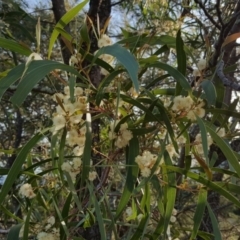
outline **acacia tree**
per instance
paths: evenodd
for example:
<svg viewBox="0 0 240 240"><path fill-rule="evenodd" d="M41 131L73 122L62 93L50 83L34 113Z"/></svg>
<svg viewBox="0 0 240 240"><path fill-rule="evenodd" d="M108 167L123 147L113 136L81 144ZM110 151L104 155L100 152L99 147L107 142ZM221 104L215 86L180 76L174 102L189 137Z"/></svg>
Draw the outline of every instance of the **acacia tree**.
<svg viewBox="0 0 240 240"><path fill-rule="evenodd" d="M10 67L4 62L0 84L1 103L5 107L0 114L3 120L2 133L15 126L12 140L8 138L2 140L3 152L10 154L7 167L0 171L7 176L0 193L2 220L13 220L7 239L28 238L41 239L190 239L227 239L218 222L221 218L216 208L220 203L234 204L237 209L240 205L238 196L239 188L237 184L240 173L238 134L236 124L240 116L236 109L238 101L232 100L231 94L240 87L235 80L238 60L236 40L238 36L239 3L201 1L161 1L162 10L158 11L158 1L135 1L135 5L120 1L138 20L138 26L128 26L122 30L121 40L114 45L107 34L112 2L106 0L89 2L89 10L79 32L79 41L71 35L71 27L65 27L71 22L89 1L84 0L66 13L62 2L52 0L57 23L52 31L47 52L47 60L41 60L40 52L46 50L46 45L42 48L41 20L36 21L36 52L27 47L30 37L22 43L17 42L17 36L9 34L13 14L2 14L4 27L0 43L1 48L12 51L16 67ZM51 56L58 36L64 62L70 66L55 61ZM19 54L29 57L25 63ZM37 129L33 121L36 117L39 125ZM23 14L19 24L28 16ZM13 211L11 199L15 199ZM35 127L29 128L29 121ZM233 231L227 235L234 237Z"/></svg>

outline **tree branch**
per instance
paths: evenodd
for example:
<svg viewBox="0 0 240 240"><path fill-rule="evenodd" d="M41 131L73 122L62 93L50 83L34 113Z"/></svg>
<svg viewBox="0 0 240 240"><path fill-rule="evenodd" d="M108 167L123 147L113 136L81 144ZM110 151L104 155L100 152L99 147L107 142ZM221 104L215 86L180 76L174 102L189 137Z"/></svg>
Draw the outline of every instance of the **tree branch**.
<svg viewBox="0 0 240 240"><path fill-rule="evenodd" d="M56 23L59 22L59 21L66 12L65 6L64 4L64 0L52 0L52 8L54 15ZM59 41L61 46L61 49L63 60L65 64L69 64L69 60L71 56L71 54L66 45L61 37L59 37ZM68 32L70 32L70 30L69 26L65 26L65 30Z"/></svg>
<svg viewBox="0 0 240 240"><path fill-rule="evenodd" d="M115 3L111 4L111 7L116 6L114 5L118 5L124 2L125 1L127 0L121 0Z"/></svg>
<svg viewBox="0 0 240 240"><path fill-rule="evenodd" d="M222 19L222 13L220 9L220 0L217 0L216 5L216 10L218 19L222 27L224 27L224 23Z"/></svg>
<svg viewBox="0 0 240 240"><path fill-rule="evenodd" d="M223 72L224 62L222 59L217 66L216 72L219 78L220 78L224 85L225 86L232 88L233 90L240 91L240 85L230 80L225 76Z"/></svg>
<svg viewBox="0 0 240 240"><path fill-rule="evenodd" d="M200 7L204 12L207 17L212 23L216 28L220 30L221 28L221 27L213 18L208 12L205 7L201 0L195 0L195 3L199 4Z"/></svg>

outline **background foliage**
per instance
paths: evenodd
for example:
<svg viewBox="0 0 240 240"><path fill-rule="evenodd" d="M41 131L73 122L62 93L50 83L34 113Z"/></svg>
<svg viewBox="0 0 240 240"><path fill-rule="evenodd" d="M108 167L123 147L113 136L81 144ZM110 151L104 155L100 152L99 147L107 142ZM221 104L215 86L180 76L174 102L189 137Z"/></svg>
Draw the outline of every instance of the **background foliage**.
<svg viewBox="0 0 240 240"><path fill-rule="evenodd" d="M239 189L240 166L239 161L239 105L238 92L240 88L238 81L239 47L238 38L240 2L223 0L209 1L163 1L124 1L115 2L108 0L74 3L52 0L52 8L37 5L34 12L29 13L27 3L3 1L0 16L0 52L1 56L0 75L0 128L1 134L0 143L1 159L0 224L2 239L175 239L239 239Z"/></svg>

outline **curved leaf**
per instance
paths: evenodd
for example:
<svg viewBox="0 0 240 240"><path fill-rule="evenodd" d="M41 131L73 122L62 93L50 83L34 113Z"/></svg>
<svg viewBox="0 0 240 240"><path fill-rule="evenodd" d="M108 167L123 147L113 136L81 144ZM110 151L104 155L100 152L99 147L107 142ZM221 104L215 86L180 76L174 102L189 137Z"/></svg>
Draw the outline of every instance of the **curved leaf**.
<svg viewBox="0 0 240 240"><path fill-rule="evenodd" d="M0 47L1 47L14 52L27 56L28 56L33 52L30 49L25 46L18 43L12 40L3 38L0 37Z"/></svg>
<svg viewBox="0 0 240 240"><path fill-rule="evenodd" d="M184 43L181 37L181 31L179 30L177 34L176 43L177 59L178 66L178 70L185 76L186 72L186 54L184 50Z"/></svg>
<svg viewBox="0 0 240 240"><path fill-rule="evenodd" d="M12 103L18 106L20 106L26 98L29 93L38 82L40 81L48 74L52 71L56 69L60 69L74 74L77 76L82 77L78 72L78 71L71 67L67 65L58 62L47 60L38 60L36 61L32 61L28 67L16 91L11 99ZM4 84L6 83L8 84L3 86L6 91L6 86L8 86L9 85L8 80L8 75L4 80ZM0 87L1 89L1 84L3 80L1 81L0 82Z"/></svg>
<svg viewBox="0 0 240 240"><path fill-rule="evenodd" d="M138 73L139 67L139 66L136 60L132 54L125 48L122 47L118 44L112 44L114 45L103 47L97 51L96 57L100 56L102 54L108 54L113 56L124 66L128 73L133 83L133 85L137 92L139 91Z"/></svg>
<svg viewBox="0 0 240 240"><path fill-rule="evenodd" d="M164 233L165 237L166 237L168 226L170 222L170 218L171 218L175 203L176 195L176 180L175 173L166 169L167 174L164 177L168 183L164 186L166 195L164 196L166 204L164 216ZM164 160L166 165L171 166L172 166L172 162L170 157L167 151L165 151L164 154Z"/></svg>
<svg viewBox="0 0 240 240"><path fill-rule="evenodd" d="M50 58L54 44L57 39L59 35L59 31L58 30L59 28L63 29L83 8L87 3L90 0L86 0L77 5L66 13L59 21L56 25L51 36L49 44L48 53L48 59L50 59Z"/></svg>
<svg viewBox="0 0 240 240"><path fill-rule="evenodd" d="M99 105L103 97L104 93L104 88L119 74L123 72L123 70L117 70L112 72L103 79L100 84L98 88L98 91L96 97L96 104Z"/></svg>
<svg viewBox="0 0 240 240"><path fill-rule="evenodd" d="M128 150L127 166L128 164L127 171L127 176L126 181L122 195L116 211L115 220L117 220L125 208L133 192L134 187L136 182L139 170L138 166L135 161L135 156L136 158L139 153L139 144L138 139L134 137L134 138L130 140Z"/></svg>
<svg viewBox="0 0 240 240"><path fill-rule="evenodd" d="M150 64L149 63L148 67L154 67L162 69L168 72L168 74L172 76L172 77L176 79L176 81L180 84L183 89L189 92L192 92L192 89L188 81L183 75L183 74L176 69L169 65L161 62L156 62L158 63Z"/></svg>
<svg viewBox="0 0 240 240"><path fill-rule="evenodd" d="M210 204L207 201L207 206L211 221L213 227L213 231L214 237L215 239L222 240L222 238L218 223L218 222L215 215L214 214L214 213L211 208Z"/></svg>
<svg viewBox="0 0 240 240"><path fill-rule="evenodd" d="M209 165L208 151L208 147L207 134L206 128L203 121L202 120L202 119L197 116L196 115L197 119L197 122L199 126L202 140L202 144L204 153L205 160L206 158L207 165Z"/></svg>
<svg viewBox="0 0 240 240"><path fill-rule="evenodd" d="M222 187L218 185L218 183L213 182L203 177L196 173L191 172L184 169L179 168L174 166L164 166L170 170L177 172L190 178L200 183L201 183L212 190L217 192L229 200L237 206L240 207L240 203L238 199L233 195L227 191Z"/></svg>
<svg viewBox="0 0 240 240"><path fill-rule="evenodd" d="M208 126L206 126L207 130L210 134L212 138L216 143L217 145L221 150L236 172L237 172L238 176L240 176L240 165L238 159L234 153L229 145L220 137L218 135L213 129Z"/></svg>
<svg viewBox="0 0 240 240"><path fill-rule="evenodd" d="M230 116L240 119L240 113L238 112L233 111L224 109L217 109L209 108L211 109L207 109L207 111L212 113L216 113L228 116L230 117Z"/></svg>
<svg viewBox="0 0 240 240"><path fill-rule="evenodd" d="M201 82L201 84L200 84L202 87L205 93L205 97L209 105L215 105L217 96L215 87L214 86L212 82L208 80L204 80L206 81Z"/></svg>
<svg viewBox="0 0 240 240"><path fill-rule="evenodd" d="M92 114L88 113L86 115L86 123L85 121L86 127L86 135L85 133L86 138L85 143L84 150L82 158L83 162L82 166L83 166L82 170L81 179L81 185L82 187L84 185L84 181L88 179L88 174L89 176L91 158L92 142L92 131L91 124L92 122L91 115Z"/></svg>
<svg viewBox="0 0 240 240"><path fill-rule="evenodd" d="M25 68L25 64L21 64L11 70L5 77L0 80L0 100L7 89L15 82L20 79L23 72Z"/></svg>
<svg viewBox="0 0 240 240"><path fill-rule="evenodd" d="M207 191L204 189L200 189L198 197L197 207L195 212L193 220L194 224L192 232L190 239L195 239L197 235L198 230L200 226L204 212L207 201Z"/></svg>
<svg viewBox="0 0 240 240"><path fill-rule="evenodd" d="M3 185L0 194L0 204L2 204L4 200L11 188L18 176L21 170L23 164L26 160L28 154L31 150L36 144L43 136L41 133L38 133L23 147L17 156L11 168Z"/></svg>
<svg viewBox="0 0 240 240"><path fill-rule="evenodd" d="M10 228L10 230L7 237L7 240L14 240L12 239L16 240L19 240L19 235L21 228L23 224L18 224Z"/></svg>

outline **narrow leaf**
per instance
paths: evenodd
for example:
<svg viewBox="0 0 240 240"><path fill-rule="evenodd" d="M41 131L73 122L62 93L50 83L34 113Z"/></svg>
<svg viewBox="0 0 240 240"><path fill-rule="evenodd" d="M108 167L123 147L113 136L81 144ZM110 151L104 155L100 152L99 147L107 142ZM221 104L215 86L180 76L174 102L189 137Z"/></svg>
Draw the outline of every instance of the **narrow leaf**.
<svg viewBox="0 0 240 240"><path fill-rule="evenodd" d="M18 175L20 172L23 164L26 160L28 154L31 150L43 136L41 133L38 133L23 147L17 156L11 168L3 185L0 194L0 205L2 204L4 200L11 188L18 176Z"/></svg>
<svg viewBox="0 0 240 240"><path fill-rule="evenodd" d="M125 48L124 48L118 44L112 44L114 45L103 47L97 51L99 52L96 55L96 57L100 56L102 54L108 54L113 56L124 66L128 73L133 83L133 86L138 93L139 89L138 74L139 66L136 60L132 54Z"/></svg>
<svg viewBox="0 0 240 240"><path fill-rule="evenodd" d="M52 71L56 69L60 69L74 74L78 77L80 75L77 70L67 65L61 63L48 60L39 60L37 61L32 61L29 66L16 91L11 99L12 103L18 106L20 106L26 98L29 93L38 82L40 81L48 74ZM0 82L0 88L1 86L1 80Z"/></svg>
<svg viewBox="0 0 240 240"><path fill-rule="evenodd" d="M12 40L3 38L0 37L0 47L1 47L8 50L21 54L27 56L28 56L33 52L30 49L30 48L25 47L25 46L18 43Z"/></svg>
<svg viewBox="0 0 240 240"><path fill-rule="evenodd" d="M18 224L10 228L10 230L7 237L7 240L19 240L19 235L21 228L23 224Z"/></svg>
<svg viewBox="0 0 240 240"><path fill-rule="evenodd" d="M197 122L199 126L202 140L202 144L204 153L205 160L206 158L207 165L209 165L208 152L208 148L207 133L204 123L201 118L200 119L197 115L196 118L197 116Z"/></svg>
<svg viewBox="0 0 240 240"><path fill-rule="evenodd" d="M50 58L54 44L57 39L59 35L58 27L63 29L83 8L87 3L90 0L86 0L77 5L66 13L59 21L56 25L51 36L49 44L48 55L48 59L50 59Z"/></svg>
<svg viewBox="0 0 240 240"><path fill-rule="evenodd" d="M195 239L197 235L198 231L199 228L201 223L205 208L207 200L207 191L204 189L200 189L198 197L197 207L195 212L193 220L194 224L192 232L190 239Z"/></svg>
<svg viewBox="0 0 240 240"><path fill-rule="evenodd" d="M179 30L177 34L176 43L177 58L178 68L179 72L181 72L185 77L186 73L186 54L184 50L184 43L181 37L181 31Z"/></svg>
<svg viewBox="0 0 240 240"><path fill-rule="evenodd" d="M165 167L171 170L182 174L200 183L201 183L212 190L217 192L229 200L237 206L240 207L240 203L238 199L230 193L227 191L225 189L214 182L208 180L198 174L188 171L185 170L174 166L167 166Z"/></svg>
<svg viewBox="0 0 240 240"><path fill-rule="evenodd" d="M216 143L217 145L222 151L226 158L231 164L235 171L237 172L238 176L240 176L240 167L238 159L229 145L220 137L218 135L213 129L208 126L206 126L207 129L213 139Z"/></svg>
<svg viewBox="0 0 240 240"><path fill-rule="evenodd" d="M171 218L175 203L176 195L176 187L175 189L176 184L176 180L175 173L171 171L167 170L167 180L168 184L166 184L165 189L165 193L166 193L165 197L166 197L165 201L166 203L166 207L164 217L164 233L165 237L166 237L168 226L170 222L170 218ZM166 165L171 166L172 166L172 162L170 157L167 151L165 151L164 154L164 160Z"/></svg>
<svg viewBox="0 0 240 240"><path fill-rule="evenodd" d="M236 39L240 38L240 33L238 32L239 33L235 33L230 35L225 38L225 40L222 45L222 48L226 45L232 42L238 40Z"/></svg>
<svg viewBox="0 0 240 240"><path fill-rule="evenodd" d="M128 153L127 166L128 164L127 170L127 174L126 181L122 195L116 211L115 220L117 220L125 208L133 192L138 175L139 170L137 165L135 161L135 159L139 153L139 144L138 139L134 137L134 138L130 140L128 149Z"/></svg>
<svg viewBox="0 0 240 240"><path fill-rule="evenodd" d="M6 76L0 80L0 101L3 95L10 86L15 82L20 79L23 72L25 68L25 64L21 64L14 68L9 72L8 72L7 76Z"/></svg>
<svg viewBox="0 0 240 240"><path fill-rule="evenodd" d="M88 178L89 173L90 169L91 156L92 146L92 132L91 125L92 119L91 121L91 116L88 112L86 115L87 116L86 121L86 133L85 137L86 137L84 150L82 158L83 160L83 167L81 177L81 181L82 179L81 185L83 186L85 180L89 179Z"/></svg>
<svg viewBox="0 0 240 240"><path fill-rule="evenodd" d="M93 190L93 183L89 184L88 183L88 187L92 201L94 205L97 219L98 226L100 231L101 239L107 239L106 234L104 223L102 215L102 212L100 208L98 199L97 199L95 194Z"/></svg>
<svg viewBox="0 0 240 240"><path fill-rule="evenodd" d="M222 240L221 232L220 231L218 221L216 218L216 216L215 216L213 211L212 211L211 207L207 201L207 206L211 221L213 228L213 232L215 239Z"/></svg>
<svg viewBox="0 0 240 240"><path fill-rule="evenodd" d="M114 79L117 75L123 72L123 70L117 70L112 72L103 79L99 85L98 90L96 97L96 104L99 105L103 97L104 93L104 88L110 84Z"/></svg>
<svg viewBox="0 0 240 240"><path fill-rule="evenodd" d="M168 72L168 74L175 78L178 83L180 84L183 89L189 92L192 92L192 89L188 81L181 72L178 71L178 70L167 64L166 63L158 62L159 63L149 64L148 67L154 67L162 69Z"/></svg>
<svg viewBox="0 0 240 240"><path fill-rule="evenodd" d="M217 96L216 90L212 82L208 80L204 80L206 81L202 81L200 85L201 85L205 93L205 96L207 101L209 105L214 105L214 107L216 102Z"/></svg>

